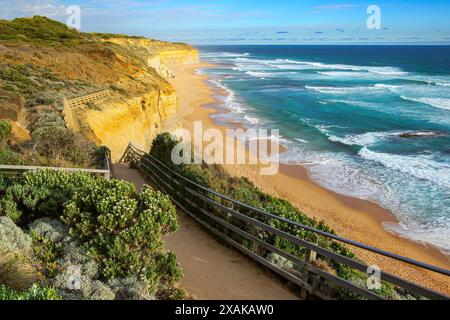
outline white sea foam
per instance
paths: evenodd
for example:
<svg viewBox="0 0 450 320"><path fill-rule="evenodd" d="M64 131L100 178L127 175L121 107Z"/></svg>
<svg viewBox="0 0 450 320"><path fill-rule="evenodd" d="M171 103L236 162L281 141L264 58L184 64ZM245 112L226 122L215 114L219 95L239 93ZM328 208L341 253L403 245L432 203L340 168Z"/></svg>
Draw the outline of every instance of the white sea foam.
<svg viewBox="0 0 450 320"><path fill-rule="evenodd" d="M260 78L260 79L277 77L278 76L287 74L291 74L289 73L285 73L281 72L275 73L265 72L247 71L245 73L254 77Z"/></svg>
<svg viewBox="0 0 450 320"><path fill-rule="evenodd" d="M222 52L217 56L222 57L230 58L239 57L246 57L250 56L250 54L246 52L247 53L240 53L226 52Z"/></svg>
<svg viewBox="0 0 450 320"><path fill-rule="evenodd" d="M401 89L402 87L398 85L394 85L380 84L376 84L375 83L374 88L381 89L385 89L393 91Z"/></svg>
<svg viewBox="0 0 450 320"><path fill-rule="evenodd" d="M369 102L361 100L329 100L330 103L339 103L356 106L358 107L369 108L377 108L378 106L378 104L377 103Z"/></svg>
<svg viewBox="0 0 450 320"><path fill-rule="evenodd" d="M450 188L450 165L433 160L426 156L409 156L385 153L377 152L371 150L366 147L363 147L358 154L365 159L377 162L386 167L408 174L417 178L430 181L440 186Z"/></svg>
<svg viewBox="0 0 450 320"><path fill-rule="evenodd" d="M348 145L357 145L364 146L371 145L391 135L391 133L381 132L370 132L366 133L357 135L346 135L342 137L339 137L334 135L330 135L329 134L328 139L332 141L337 142Z"/></svg>
<svg viewBox="0 0 450 320"><path fill-rule="evenodd" d="M304 139L298 138L294 138L295 141L296 139L296 141L301 143L304 144L308 143L310 141L308 141Z"/></svg>
<svg viewBox="0 0 450 320"><path fill-rule="evenodd" d="M303 148L290 148L282 157L282 162L289 164L301 164L306 165L312 180L326 188L341 194L375 202L394 213L401 222L397 224L385 224L386 229L413 240L431 243L439 247L445 252L450 253L450 237L444 235L449 235L450 225L450 216L439 210L445 205L440 197L450 205L449 198L442 194L446 187L440 187L429 180L417 180L409 176L411 170L397 170L397 166L401 167L411 165L410 159L401 159L395 167L387 169L356 162L347 155L340 153L320 153L308 151ZM433 169L429 172L429 166L418 168L420 175L424 175L429 178L429 173L434 178L440 178L433 174ZM430 197L438 192L442 192L436 199L434 207L430 207ZM427 214L432 210L435 212L433 216L417 217L417 211ZM442 165L428 159L433 167ZM411 193L418 192L412 200ZM383 161L392 162L391 158Z"/></svg>
<svg viewBox="0 0 450 320"><path fill-rule="evenodd" d="M275 61L282 64L273 64L277 67L282 68L291 68L295 69L294 65L306 66L312 69L322 69L343 70L360 71L364 71L372 73L381 75L396 76L404 76L409 73L405 72L398 68L385 66L381 67L362 66L339 64L329 64L318 62L302 61L298 61L286 59L279 59ZM336 73L335 76L340 74Z"/></svg>
<svg viewBox="0 0 450 320"><path fill-rule="evenodd" d="M333 135L329 135L328 139L332 141L337 142L348 145L369 146L384 140L385 141L389 139L406 137L411 138L418 137L416 138L425 137L440 137L445 135L444 133L433 131L392 131L388 132L369 132L361 134L356 134L346 135L341 137Z"/></svg>
<svg viewBox="0 0 450 320"><path fill-rule="evenodd" d="M355 93L371 93L376 90L381 91L389 91L395 93L403 87L396 85L376 84L372 86L362 86L344 87L322 86L305 86L306 89L315 91L326 94L334 94L339 95Z"/></svg>
<svg viewBox="0 0 450 320"><path fill-rule="evenodd" d="M271 74L263 72L246 71L245 73L252 76L257 78L264 79L266 77L270 77L271 75Z"/></svg>
<svg viewBox="0 0 450 320"><path fill-rule="evenodd" d="M402 95L401 97L402 99L417 102L426 104L436 108L447 110L450 110L450 99L442 98L424 98L426 97L419 98L413 97L409 97Z"/></svg>
<svg viewBox="0 0 450 320"><path fill-rule="evenodd" d="M252 125L256 125L256 124L260 123L260 119L259 119L255 117L251 117L247 115L245 115L244 118L245 121Z"/></svg>
<svg viewBox="0 0 450 320"><path fill-rule="evenodd" d="M306 89L311 90L322 93L327 94L343 95L347 94L356 93L367 93L374 90L385 90L386 88L379 87L373 86L365 86L343 87L321 86L307 86L309 85L305 86Z"/></svg>
<svg viewBox="0 0 450 320"><path fill-rule="evenodd" d="M319 71L316 73L323 75L335 77L364 77L367 75L371 76L370 75L362 72L355 72L349 71L351 72L341 71Z"/></svg>

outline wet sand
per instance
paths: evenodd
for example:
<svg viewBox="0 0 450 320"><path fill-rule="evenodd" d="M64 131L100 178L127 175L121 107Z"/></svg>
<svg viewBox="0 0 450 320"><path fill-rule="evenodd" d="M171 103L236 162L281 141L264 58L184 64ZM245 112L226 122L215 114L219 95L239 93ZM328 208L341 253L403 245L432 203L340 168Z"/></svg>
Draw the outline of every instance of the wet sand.
<svg viewBox="0 0 450 320"><path fill-rule="evenodd" d="M259 165L226 165L227 170L233 175L247 177L265 192L288 200L309 216L324 221L335 230L337 234L369 245L424 262L448 269L450 269L450 258L432 246L412 241L390 233L383 228L383 223L397 223L396 218L388 211L374 203L367 201L340 195L316 184L309 177L305 167L297 165L280 165L280 172L272 176L261 176ZM178 115L181 126L193 133L193 121L202 121L204 130L210 128L216 128L224 132L227 127L212 120L211 115L218 112L223 112L223 98L227 94L222 90L209 85L207 76L197 74L196 70L207 65L206 64L179 67L175 69L176 78L171 81L178 93L180 109ZM358 256L368 264L380 266L384 271L392 273L446 294L450 295L450 278L412 266L356 248L350 247ZM239 123L232 126L240 126Z"/></svg>

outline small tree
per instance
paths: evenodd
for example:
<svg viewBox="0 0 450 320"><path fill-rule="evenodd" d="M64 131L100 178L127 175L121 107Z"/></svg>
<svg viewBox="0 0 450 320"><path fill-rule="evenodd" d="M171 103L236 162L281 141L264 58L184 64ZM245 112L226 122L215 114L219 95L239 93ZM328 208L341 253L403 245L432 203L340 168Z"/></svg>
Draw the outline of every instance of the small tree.
<svg viewBox="0 0 450 320"><path fill-rule="evenodd" d="M0 120L0 147L3 148L4 148L7 142L11 136L12 131L12 127L10 122L6 120Z"/></svg>

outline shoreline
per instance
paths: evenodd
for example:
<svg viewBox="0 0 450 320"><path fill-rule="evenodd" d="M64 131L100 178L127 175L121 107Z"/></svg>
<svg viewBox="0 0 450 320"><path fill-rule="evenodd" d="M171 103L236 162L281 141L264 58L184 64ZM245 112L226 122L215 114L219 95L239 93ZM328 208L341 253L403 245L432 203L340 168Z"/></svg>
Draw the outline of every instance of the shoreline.
<svg viewBox="0 0 450 320"><path fill-rule="evenodd" d="M450 269L450 259L436 247L401 237L388 231L383 228L383 223L398 222L394 215L380 206L372 202L338 194L320 186L310 178L305 167L300 165L288 165L280 164L280 170L275 176L260 176L258 165L225 165L227 170L231 175L247 177L258 187L267 193L290 201L298 208L309 216L324 221L335 230L338 235L398 254L444 268ZM174 68L176 78L171 81L179 96L180 107L178 117L182 127L193 132L193 121L202 121L205 129L215 127L223 132L231 126L244 127L238 123L219 123L210 117L215 114L227 111L220 99L227 96L226 91L208 83L208 76L196 73L196 70L210 66L210 64L200 63L200 64ZM398 275L444 293L450 294L450 281L444 276L415 267L409 266L403 263L349 246L354 253L368 264L384 266L384 271Z"/></svg>

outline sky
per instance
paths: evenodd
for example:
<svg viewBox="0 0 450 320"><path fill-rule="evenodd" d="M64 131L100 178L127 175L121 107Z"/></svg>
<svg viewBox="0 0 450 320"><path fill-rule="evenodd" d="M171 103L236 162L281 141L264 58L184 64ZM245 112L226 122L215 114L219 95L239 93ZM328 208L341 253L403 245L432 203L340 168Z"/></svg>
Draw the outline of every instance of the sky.
<svg viewBox="0 0 450 320"><path fill-rule="evenodd" d="M68 17L67 8L72 5L79 6L81 31L90 32L94 31L138 35L164 40L187 42L195 45L218 44L386 44L450 44L450 0L340 0L189 0L0 0L0 18L5 19L37 15L43 15L65 23ZM376 5L380 9L379 24L376 29L367 27L367 20L374 14L367 12L369 5Z"/></svg>

